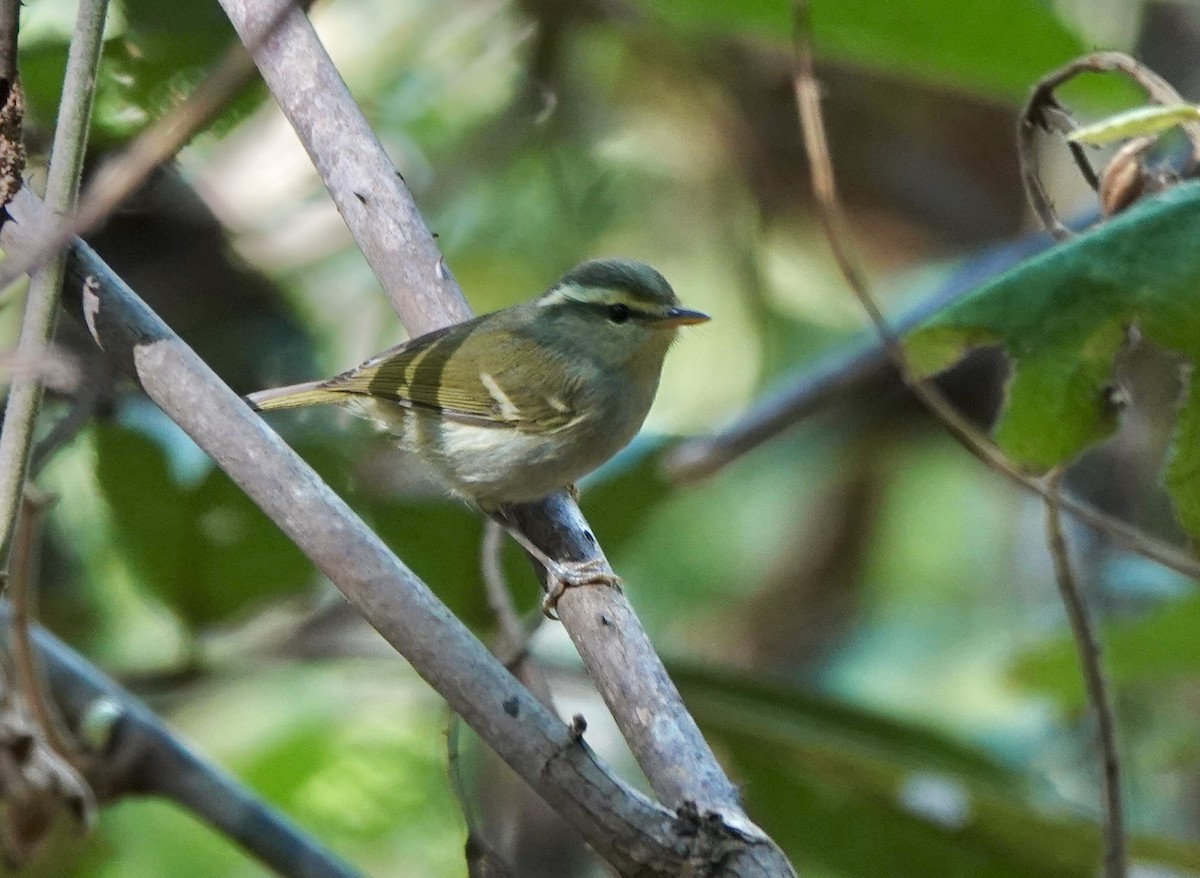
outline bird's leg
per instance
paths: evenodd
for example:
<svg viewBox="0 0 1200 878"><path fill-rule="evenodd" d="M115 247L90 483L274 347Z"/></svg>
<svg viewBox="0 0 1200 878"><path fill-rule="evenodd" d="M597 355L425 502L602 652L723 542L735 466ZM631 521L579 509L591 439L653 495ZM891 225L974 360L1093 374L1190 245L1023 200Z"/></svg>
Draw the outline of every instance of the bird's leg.
<svg viewBox="0 0 1200 878"><path fill-rule="evenodd" d="M485 510L486 514L500 525L514 540L543 566L547 574L546 593L542 603L542 612L550 619L557 620L556 605L568 588L587 585L604 585L621 590L621 579L608 569L604 559L596 558L586 561L558 561L551 558L530 540L528 536L508 518L503 510Z"/></svg>

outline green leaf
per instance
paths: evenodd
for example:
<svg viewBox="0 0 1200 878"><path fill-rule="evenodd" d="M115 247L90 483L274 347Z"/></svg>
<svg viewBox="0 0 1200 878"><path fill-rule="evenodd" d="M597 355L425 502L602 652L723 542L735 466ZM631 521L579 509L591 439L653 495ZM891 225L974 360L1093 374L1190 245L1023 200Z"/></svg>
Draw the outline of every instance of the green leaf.
<svg viewBox="0 0 1200 878"><path fill-rule="evenodd" d="M1100 859L1100 832L1094 824L1065 816L1047 816L1036 806L1029 777L975 749L932 731L798 689L723 672L673 667L672 672L698 722L743 783L751 814L802 868L825 875L952 876L988 878L1091 878ZM1194 869L1200 866L1200 847L1157 838L1139 838L1132 845L1137 860Z"/></svg>
<svg viewBox="0 0 1200 878"><path fill-rule="evenodd" d="M137 570L150 582L165 583L186 575L179 562L191 532L186 491L175 479L168 466L166 456L153 440L143 434L110 424L97 424L94 430L97 463L96 477L111 511L116 539Z"/></svg>
<svg viewBox="0 0 1200 878"><path fill-rule="evenodd" d="M1008 455L1032 469L1045 469L1064 463L1109 434L1116 424L1109 388L1113 357L1124 342L1127 327L1135 323L1145 337L1195 363L1200 353L1200 264L1193 245L1200 233L1200 183L1183 183L1026 262L986 284L916 328L906 341L914 366L926 374L949 366L966 347L992 340L1002 345L1014 361L1008 401L996 430L996 440ZM1192 396L1181 413L1166 481L1182 524L1194 538L1200 533L1200 405Z"/></svg>
<svg viewBox="0 0 1200 878"><path fill-rule="evenodd" d="M220 621L266 598L300 591L312 577L312 565L279 530L221 471L213 469L197 484L181 483L169 469L166 453L155 441L134 430L111 424L96 427L97 478L113 517L115 536L150 589L193 627Z"/></svg>
<svg viewBox="0 0 1200 878"><path fill-rule="evenodd" d="M314 566L278 527L221 471L215 468L188 495L194 529L188 551L182 555L181 562L195 569L194 593L176 593L175 605L195 624L220 621L267 599L290 594L299 595L314 578Z"/></svg>
<svg viewBox="0 0 1200 878"><path fill-rule="evenodd" d="M931 875L979 878L1093 878L1101 856L1101 835L1096 825L1073 818L1043 816L1031 801L978 789L951 776L914 773L867 758L778 739L717 731L712 735L744 782L751 814L803 870L845 876L886 875L896 878L926 878ZM1159 837L1136 837L1130 840L1135 863L1152 864L1148 870L1178 868L1193 871L1200 867L1200 847Z"/></svg>
<svg viewBox="0 0 1200 878"><path fill-rule="evenodd" d="M810 689L730 671L671 663L670 672L692 712L702 724L764 736L782 736L791 741L818 747L829 747L885 760L895 765L928 772L947 772L963 778L972 778L999 788L1015 789L1022 782L1016 771L977 749L930 729L900 721Z"/></svg>
<svg viewBox="0 0 1200 878"><path fill-rule="evenodd" d="M118 21L109 21L101 64L97 79L91 146L104 149L119 145L179 102L199 84L216 65L225 51L237 41L236 34L217 4L174 4L150 0L127 0ZM21 69L30 115L43 126L53 124L65 68L69 30L42 32L37 39L21 42ZM207 128L224 131L261 104L266 91L259 85L240 90Z"/></svg>
<svg viewBox="0 0 1200 878"><path fill-rule="evenodd" d="M1111 116L1089 125L1077 129L1068 135L1068 140L1093 145L1104 145L1122 139L1160 134L1179 124L1200 121L1200 107L1189 104L1170 106L1155 105L1141 107Z"/></svg>
<svg viewBox="0 0 1200 878"><path fill-rule="evenodd" d="M1022 100L1039 76L1086 50L1078 38L1065 27L1048 4L1031 0L1011 0L1002 4L989 0L898 0L886 4L867 0L816 0L809 4L816 50L823 56L939 84L949 84L1014 101ZM763 36L790 44L794 29L791 0L718 0L709 3L692 0L640 0L653 14L678 29L702 32L715 30Z"/></svg>

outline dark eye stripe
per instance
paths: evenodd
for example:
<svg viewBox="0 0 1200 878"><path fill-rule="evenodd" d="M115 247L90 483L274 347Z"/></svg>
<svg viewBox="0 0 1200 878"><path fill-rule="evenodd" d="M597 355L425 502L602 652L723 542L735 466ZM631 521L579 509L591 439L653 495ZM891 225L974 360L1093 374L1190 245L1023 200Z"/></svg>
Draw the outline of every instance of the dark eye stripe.
<svg viewBox="0 0 1200 878"><path fill-rule="evenodd" d="M563 308L585 308L619 325L634 320L652 320L658 316L655 312L642 309L624 302L618 302L609 304L593 301L583 301L579 299L567 299L550 303L547 307L557 310Z"/></svg>
<svg viewBox="0 0 1200 878"><path fill-rule="evenodd" d="M624 302L617 302L612 304L588 303L588 307L596 311L615 324L623 324L631 321L653 319L656 315L650 311L643 310Z"/></svg>
<svg viewBox="0 0 1200 878"><path fill-rule="evenodd" d="M609 320L614 323L618 324L622 324L628 321L634 315L629 306L622 303L617 303L606 306L606 312Z"/></svg>

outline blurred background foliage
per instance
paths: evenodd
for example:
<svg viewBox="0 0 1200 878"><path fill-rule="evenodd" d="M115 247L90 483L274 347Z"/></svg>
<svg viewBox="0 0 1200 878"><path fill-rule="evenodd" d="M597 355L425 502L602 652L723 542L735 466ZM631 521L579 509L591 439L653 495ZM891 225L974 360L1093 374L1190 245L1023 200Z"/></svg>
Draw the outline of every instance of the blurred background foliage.
<svg viewBox="0 0 1200 878"><path fill-rule="evenodd" d="M488 311L534 295L580 259L612 253L643 258L663 270L686 302L715 316L676 347L645 434L584 486L583 506L687 700L762 821L806 876L1089 876L1098 862L1096 771L1079 674L1053 584L1040 506L963 454L880 369L800 426L699 485L673 486L661 466L673 439L730 423L757 397L857 339L863 320L832 265L811 209L790 81L791 10L786 0L323 0L312 10L318 29L417 199L475 309ZM46 624L149 701L183 734L369 875L462 876L465 822L448 783L445 708L207 459L64 321L59 340L79 354L96 417L50 459L39 481L62 498L50 517L40 605ZM958 268L1017 245L1030 226L1017 175L1013 134L1018 104L1040 75L1093 45L1132 50L1191 98L1200 90L1200 5L1132 0L813 0L812 13L832 149L861 253L889 311L928 298ZM91 239L104 256L238 391L332 374L397 341L403 333L294 137L261 86L251 88ZM1190 583L1081 531L1072 534L1080 568L1110 646L1139 875L1200 875L1199 606ZM326 409L271 420L425 580L485 638L493 632L476 562L481 524L462 506L430 494L413 467L364 425ZM216 4L123 0L114 3L92 140L99 161L198 83L233 36ZM1069 477L1077 493L1163 537L1180 538L1157 478L1178 390L1177 363L1146 344L1122 353L1121 375L1134 400L1115 436L1082 458ZM28 874L50 876L261 876L262 870L204 827L153 800L107 807L94 836L47 850ZM458 764L476 819L515 854L520 876L602 874L464 735ZM22 11L21 60L35 153L51 129L75 4L35 0ZM557 625L545 625L533 642L564 713L585 712L595 747L635 773ZM948 391L985 421L998 399L1004 363L987 357L950 374ZM1093 114L1120 107L1129 90L1087 81L1072 93ZM524 610L538 601L527 564L509 549L507 575ZM1059 155L1056 195L1065 211L1088 209ZM47 400L46 429L75 404L68 392ZM14 339L17 314L7 310L0 333Z"/></svg>

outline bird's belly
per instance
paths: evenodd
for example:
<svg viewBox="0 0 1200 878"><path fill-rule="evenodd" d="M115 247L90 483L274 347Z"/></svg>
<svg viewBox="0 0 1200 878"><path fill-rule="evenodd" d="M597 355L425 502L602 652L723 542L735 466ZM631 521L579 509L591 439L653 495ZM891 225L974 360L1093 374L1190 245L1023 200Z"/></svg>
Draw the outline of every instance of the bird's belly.
<svg viewBox="0 0 1200 878"><path fill-rule="evenodd" d="M534 434L507 429L448 422L439 425L442 438L438 466L458 490L485 508L506 502L526 502L544 497L582 477L617 451L599 437L588 436L589 430L568 428L551 434Z"/></svg>
<svg viewBox="0 0 1200 878"><path fill-rule="evenodd" d="M627 398L622 405L598 406L594 417L581 419L551 432L535 433L504 426L491 427L457 421L367 398L355 401L354 409L380 424L402 444L432 466L453 492L486 508L509 502L526 502L540 499L570 484L597 468L634 438L650 405L630 405Z"/></svg>

